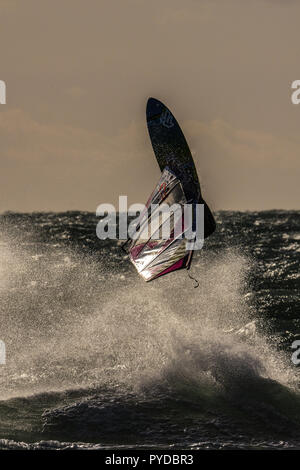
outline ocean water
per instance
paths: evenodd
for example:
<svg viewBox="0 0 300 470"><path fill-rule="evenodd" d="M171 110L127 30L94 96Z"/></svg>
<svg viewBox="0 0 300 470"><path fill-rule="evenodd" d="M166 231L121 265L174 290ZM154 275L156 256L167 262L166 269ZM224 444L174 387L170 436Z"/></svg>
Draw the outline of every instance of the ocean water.
<svg viewBox="0 0 300 470"><path fill-rule="evenodd" d="M124 448L225 449L300 448L300 415L299 368L291 362L293 340L300 339L299 296L300 211L270 211L266 212L220 212L216 214L217 232L206 242L202 251L195 256L190 273L200 281L197 290L185 271L176 272L147 284L138 275L116 241L99 241L94 233L98 219L93 214L81 212L20 214L6 213L0 216L0 339L6 343L6 365L0 365L0 449Z"/></svg>

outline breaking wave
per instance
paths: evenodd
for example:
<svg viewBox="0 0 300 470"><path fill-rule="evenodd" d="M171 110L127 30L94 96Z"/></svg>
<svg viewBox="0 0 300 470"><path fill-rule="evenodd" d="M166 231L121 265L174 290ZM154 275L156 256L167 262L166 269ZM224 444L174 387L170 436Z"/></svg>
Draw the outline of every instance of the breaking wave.
<svg viewBox="0 0 300 470"><path fill-rule="evenodd" d="M56 447L80 445L146 445L209 446L276 446L280 441L289 447L297 444L300 420L300 405L297 374L266 321L261 321L249 278L256 268L251 258L236 248L205 250L195 257L193 269L200 281L199 289L195 289L184 272L177 272L148 284L139 279L115 242L93 249L87 244L91 235L83 230L86 214L81 214L74 226L74 215L67 214L62 221L58 216L36 216L39 230L31 231L27 221L23 222L27 232L21 234L12 229L11 223L4 227L0 246L1 336L7 347L7 364L1 367L0 390L0 446L23 446L22 442L37 442L36 446ZM79 240L78 245L71 243L67 226L73 230L71 239Z"/></svg>

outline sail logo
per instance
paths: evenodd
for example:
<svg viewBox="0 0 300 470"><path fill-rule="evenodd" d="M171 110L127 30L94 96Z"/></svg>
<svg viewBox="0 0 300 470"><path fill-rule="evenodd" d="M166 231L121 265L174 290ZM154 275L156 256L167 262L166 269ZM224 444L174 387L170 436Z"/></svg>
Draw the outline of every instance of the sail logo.
<svg viewBox="0 0 300 470"><path fill-rule="evenodd" d="M167 194L167 186L166 182L164 182L160 185L159 192L162 198L164 198Z"/></svg>
<svg viewBox="0 0 300 470"><path fill-rule="evenodd" d="M165 110L162 114L160 118L160 122L164 127L168 128L172 128L174 125L173 117L169 111L167 110Z"/></svg>
<svg viewBox="0 0 300 470"><path fill-rule="evenodd" d="M4 81L2 80L0 80L0 104L6 104L6 85Z"/></svg>

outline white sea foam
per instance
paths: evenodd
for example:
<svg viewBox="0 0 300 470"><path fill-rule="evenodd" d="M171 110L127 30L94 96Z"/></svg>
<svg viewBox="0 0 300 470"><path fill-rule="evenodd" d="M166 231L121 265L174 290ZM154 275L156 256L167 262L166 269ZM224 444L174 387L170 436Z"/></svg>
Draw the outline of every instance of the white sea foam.
<svg viewBox="0 0 300 470"><path fill-rule="evenodd" d="M49 248L40 256L20 247L12 247L8 245L1 250L2 303L1 308L2 339L7 344L7 363L1 372L1 399L49 391L83 387L95 387L103 384L120 385L142 390L146 386L189 379L195 384L209 384L221 391L244 390L245 383L251 383L259 377L271 379L292 387L295 380L294 373L284 356L270 342L267 335L255 328L255 308L249 303L247 278L252 263L237 252L229 250L222 255L203 254L195 260L194 269L201 285L195 290L185 272L181 271L147 284L130 268L127 274L119 273L118 267L111 270L106 265L104 257L99 261L89 256L83 256L63 247Z"/></svg>

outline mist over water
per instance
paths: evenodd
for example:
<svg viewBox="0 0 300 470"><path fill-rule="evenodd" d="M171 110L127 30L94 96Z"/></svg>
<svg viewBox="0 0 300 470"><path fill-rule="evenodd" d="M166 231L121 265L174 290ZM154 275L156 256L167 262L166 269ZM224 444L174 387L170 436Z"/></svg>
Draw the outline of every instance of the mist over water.
<svg viewBox="0 0 300 470"><path fill-rule="evenodd" d="M60 214L3 215L0 230L0 247L1 339L6 342L7 364L0 368L0 436L3 446L18 446L17 442L55 442L95 443L105 445L178 445L211 447L257 445L268 446L296 444L300 421L299 376L287 351L289 340L297 334L297 326L291 312L280 310L279 318L275 321L277 299L269 287L272 278L274 287L283 278L279 291L283 303L290 288L290 305L294 300L297 277L293 268L294 256L283 256L281 250L297 243L297 227L290 229L297 213L251 214L224 213L218 216L219 232L195 258L191 272L200 280L197 290L183 270L146 284L137 274L120 248L118 241L98 241L95 236L96 221L91 214L81 213ZM278 240L266 241L270 219L277 229ZM283 261L270 267L278 256ZM261 220L262 227L252 223ZM280 318L286 324L281 329Z"/></svg>

